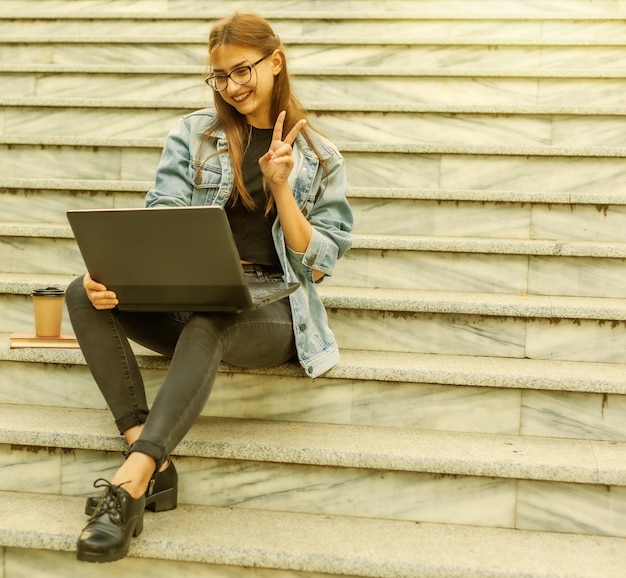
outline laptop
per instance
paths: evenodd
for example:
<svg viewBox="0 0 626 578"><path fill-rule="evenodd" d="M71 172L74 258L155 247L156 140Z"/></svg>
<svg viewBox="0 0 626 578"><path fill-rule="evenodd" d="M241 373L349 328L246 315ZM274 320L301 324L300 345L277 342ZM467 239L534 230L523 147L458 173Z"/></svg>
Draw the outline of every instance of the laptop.
<svg viewBox="0 0 626 578"><path fill-rule="evenodd" d="M120 310L143 311L198 311L237 312L257 308L289 295L298 287L298 283L286 283L282 277L245 275L225 211L219 207L203 207L69 210L66 214L90 276L117 294Z"/></svg>

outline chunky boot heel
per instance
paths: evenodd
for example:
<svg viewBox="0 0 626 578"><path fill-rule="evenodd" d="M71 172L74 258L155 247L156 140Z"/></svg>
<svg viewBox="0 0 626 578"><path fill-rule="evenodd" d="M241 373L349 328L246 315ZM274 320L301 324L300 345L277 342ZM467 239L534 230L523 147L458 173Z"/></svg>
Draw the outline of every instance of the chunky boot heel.
<svg viewBox="0 0 626 578"><path fill-rule="evenodd" d="M105 493L100 500L93 514L77 540L77 560L92 562L111 562L124 558L128 553L131 538L140 535L143 530L143 514L145 507L145 494L135 500L121 485L113 485L102 478L93 483L95 487L106 487Z"/></svg>
<svg viewBox="0 0 626 578"><path fill-rule="evenodd" d="M148 486L146 493L146 508L154 512L160 512L175 509L177 506L178 484L178 476L177 471L172 461L170 460L167 467L163 470L154 474Z"/></svg>
<svg viewBox="0 0 626 578"><path fill-rule="evenodd" d="M177 471L171 459L164 470L156 472L151 479L146 492L146 508L154 512L161 512L177 508L178 482L178 476ZM100 500L99 496L91 496L87 498L85 508L85 514L91 516L94 512Z"/></svg>
<svg viewBox="0 0 626 578"><path fill-rule="evenodd" d="M177 486L154 494L146 498L146 509L156 512L161 512L175 509L177 506Z"/></svg>

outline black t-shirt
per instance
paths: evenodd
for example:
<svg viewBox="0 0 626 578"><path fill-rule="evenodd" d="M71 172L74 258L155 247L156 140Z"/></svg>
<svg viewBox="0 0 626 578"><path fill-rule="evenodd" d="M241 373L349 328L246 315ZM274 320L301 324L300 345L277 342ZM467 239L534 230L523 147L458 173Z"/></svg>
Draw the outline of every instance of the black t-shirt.
<svg viewBox="0 0 626 578"><path fill-rule="evenodd" d="M263 186L263 176L258 161L269 149L274 129L259 129L252 127L250 142L244 154L243 165L243 175L244 183L255 204L255 208L251 210L247 209L240 200L235 206L228 204L226 210L240 258L247 261L280 269L281 267L271 234L271 228L276 218L277 214L275 207L269 214L265 216L265 210L267 199Z"/></svg>

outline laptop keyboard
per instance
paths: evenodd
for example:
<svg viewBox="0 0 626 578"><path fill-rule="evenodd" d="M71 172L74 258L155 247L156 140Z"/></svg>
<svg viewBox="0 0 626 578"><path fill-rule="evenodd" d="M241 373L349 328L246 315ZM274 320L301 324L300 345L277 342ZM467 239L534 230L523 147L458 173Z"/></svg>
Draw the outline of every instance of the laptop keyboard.
<svg viewBox="0 0 626 578"><path fill-rule="evenodd" d="M250 294L252 298L256 301L261 300L273 294L277 291L278 287L273 284L266 284L262 285L249 285Z"/></svg>
<svg viewBox="0 0 626 578"><path fill-rule="evenodd" d="M244 272L251 298L255 302L261 301L273 295L284 287L284 281L282 272L270 272L264 271L262 267L255 265L245 265Z"/></svg>

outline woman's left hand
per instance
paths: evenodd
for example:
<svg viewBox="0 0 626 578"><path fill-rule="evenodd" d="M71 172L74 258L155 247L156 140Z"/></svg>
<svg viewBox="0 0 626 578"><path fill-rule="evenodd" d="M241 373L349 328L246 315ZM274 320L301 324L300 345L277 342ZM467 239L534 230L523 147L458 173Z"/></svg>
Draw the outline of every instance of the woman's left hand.
<svg viewBox="0 0 626 578"><path fill-rule="evenodd" d="M292 145L300 131L306 125L306 120L302 119L298 121L283 140L283 129L286 112L282 111L279 115L274 127L272 140L268 152L259 159L259 164L263 174L268 184L272 190L279 188L286 183L294 165L294 161L292 155Z"/></svg>

